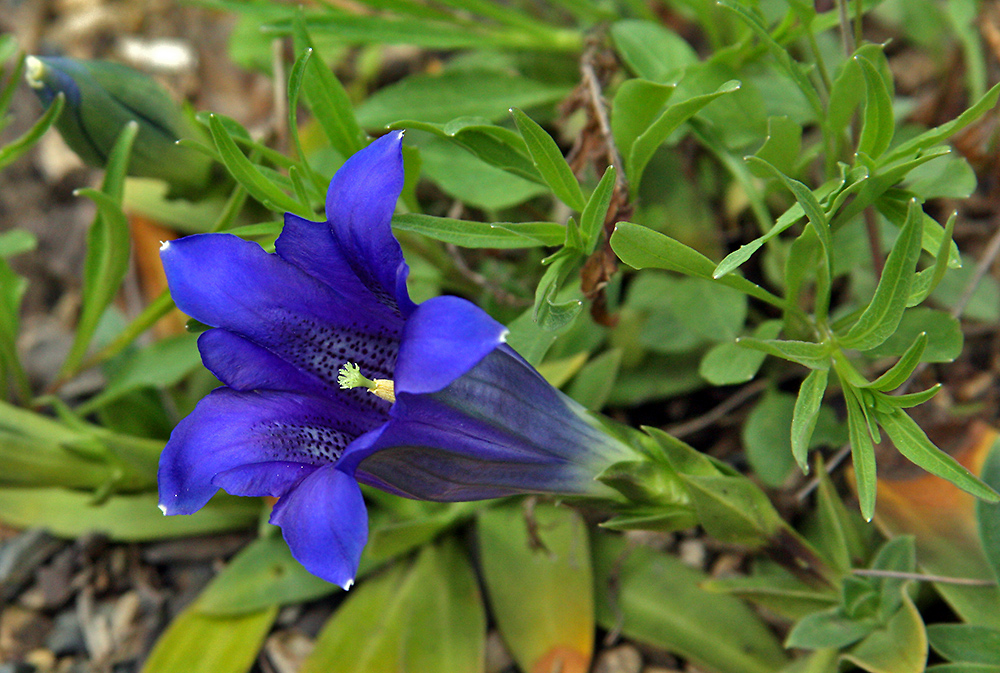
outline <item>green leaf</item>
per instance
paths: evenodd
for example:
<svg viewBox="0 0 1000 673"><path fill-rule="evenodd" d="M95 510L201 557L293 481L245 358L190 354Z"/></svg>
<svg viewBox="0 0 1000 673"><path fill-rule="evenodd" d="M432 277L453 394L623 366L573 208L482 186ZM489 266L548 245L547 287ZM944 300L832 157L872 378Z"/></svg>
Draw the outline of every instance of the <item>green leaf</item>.
<svg viewBox="0 0 1000 673"><path fill-rule="evenodd" d="M887 392L893 390L903 384L909 377L921 361L922 356L927 344L927 333L922 331L900 358L895 365L872 382L864 386L878 391Z"/></svg>
<svg viewBox="0 0 1000 673"><path fill-rule="evenodd" d="M801 149L802 127L796 122L786 116L773 116L768 119L768 127L767 136L764 143L754 156L770 164L778 172L788 176L795 174ZM767 173L759 173L751 164L750 171L759 177L767 177Z"/></svg>
<svg viewBox="0 0 1000 673"><path fill-rule="evenodd" d="M60 92L46 111L26 132L13 141L0 148L0 170L11 164L30 149L58 119L65 104L65 95Z"/></svg>
<svg viewBox="0 0 1000 673"><path fill-rule="evenodd" d="M536 291L533 312L533 320L545 331L554 331L563 328L576 317L582 307L582 302L578 297L564 301L559 300L562 285L575 267L576 256L556 253L560 255L554 259L540 281Z"/></svg>
<svg viewBox="0 0 1000 673"><path fill-rule="evenodd" d="M618 222L611 239L612 248L622 261L636 269L655 268L671 270L690 276L711 280L780 307L783 303L781 299L753 283L739 276L728 275L720 278L712 277L715 266L707 257L674 239L641 225L628 222Z"/></svg>
<svg viewBox="0 0 1000 673"><path fill-rule="evenodd" d="M258 653L277 616L277 607L239 616L215 617L199 613L191 606L177 616L158 639L139 673L174 673L181 671L188 673L246 673L252 668L258 657Z"/></svg>
<svg viewBox="0 0 1000 673"><path fill-rule="evenodd" d="M757 35L764 43L777 62L779 67L795 84L804 96L818 119L823 119L825 111L815 87L806 75L801 65L794 60L788 51L772 37L758 15L748 8L731 0L720 0L719 5L737 14Z"/></svg>
<svg viewBox="0 0 1000 673"><path fill-rule="evenodd" d="M923 362L951 362L961 354L963 342L963 335L960 322L945 311L920 307L905 312L895 333L881 345L867 352L870 357L902 357L922 332L927 335L927 345L921 357Z"/></svg>
<svg viewBox="0 0 1000 673"><path fill-rule="evenodd" d="M515 171L506 171L480 159L451 137L425 137L412 137L411 146L419 150L421 175L435 182L447 195L468 205L490 212L511 208L539 196L548 195L550 191L537 175L532 179L525 179ZM529 158L523 157L531 172L535 172Z"/></svg>
<svg viewBox="0 0 1000 673"><path fill-rule="evenodd" d="M699 374L708 382L717 386L741 384L752 380L768 355L764 352L743 347L734 340L715 345L703 357L699 366ZM754 330L753 337L762 340L771 340L778 336L782 327L781 321L771 320L762 323Z"/></svg>
<svg viewBox="0 0 1000 673"><path fill-rule="evenodd" d="M615 185L616 177L616 171L614 166L608 166L601 180L588 200L581 214L580 227L583 243L583 251L590 255L603 239L604 224Z"/></svg>
<svg viewBox="0 0 1000 673"><path fill-rule="evenodd" d="M515 249L559 244L565 238L565 227L556 223L545 222L529 223L493 223L438 217L416 213L406 213L393 216L392 225L394 230L418 233L430 238L469 248ZM514 233L520 230L531 231L533 235Z"/></svg>
<svg viewBox="0 0 1000 673"><path fill-rule="evenodd" d="M79 406L75 411L81 416L85 416L134 390L144 387L167 387L172 386L197 367L202 362L196 344L198 338L194 335L185 334L164 339L130 353L114 366L114 370L103 390Z"/></svg>
<svg viewBox="0 0 1000 673"><path fill-rule="evenodd" d="M251 500L219 495L197 513L187 516L164 517L157 506L158 501L155 493L145 493L134 495L115 495L100 503L95 502L93 494L56 488L0 488L0 519L13 527L44 527L59 537L72 538L91 532L102 532L114 540L131 541L145 541L171 537L182 537L252 527L258 520L260 504Z"/></svg>
<svg viewBox="0 0 1000 673"><path fill-rule="evenodd" d="M622 350L614 349L603 353L586 364L575 377L568 391L569 396L591 411L598 411L604 406L613 388L617 378L622 358Z"/></svg>
<svg viewBox="0 0 1000 673"><path fill-rule="evenodd" d="M322 57L318 54L306 28L303 14L300 10L296 15L293 24L293 30L296 53L302 53L308 50L314 55L305 63L302 84L302 90L311 111L333 147L345 158L349 157L365 146L365 135L355 118L354 112L347 92Z"/></svg>
<svg viewBox="0 0 1000 673"><path fill-rule="evenodd" d="M753 408L747 418L742 430L742 441L746 455L754 474L765 486L779 488L786 482L794 464L787 428L792 423L794 400L790 394L769 390Z"/></svg>
<svg viewBox="0 0 1000 673"><path fill-rule="evenodd" d="M823 592L804 583L788 573L777 573L769 572L751 576L736 576L710 579L702 583L701 587L707 591L727 594L751 601L787 618L800 619L809 614L832 607L836 602L836 594L828 591Z"/></svg>
<svg viewBox="0 0 1000 673"><path fill-rule="evenodd" d="M302 664L301 673L350 673L361 670L377 673L394 673L398 671L398 650L405 624L404 619L412 591L408 582L404 565L396 565L384 573L362 583L349 592L345 600L317 636L314 649ZM372 624L378 624L379 628L373 629Z"/></svg>
<svg viewBox="0 0 1000 673"><path fill-rule="evenodd" d="M479 117L495 122L503 119L510 108L527 109L554 103L566 95L568 87L538 81L507 73L490 70L450 70L438 75L415 75L380 89L369 97L357 109L358 120L363 126L371 128L383 127L404 118L430 122L443 123L461 117Z"/></svg>
<svg viewBox="0 0 1000 673"><path fill-rule="evenodd" d="M405 629L400 660L402 670L414 673L481 673L485 664L486 630L487 623L485 609L475 574L465 552L454 539L448 538L436 544L426 546L421 550L410 577L415 586L408 611L408 623Z"/></svg>
<svg viewBox="0 0 1000 673"><path fill-rule="evenodd" d="M845 616L839 607L808 615L800 620L792 629L785 642L787 648L804 648L811 649L830 648L839 649L859 641L877 628L877 623L871 618L856 620Z"/></svg>
<svg viewBox="0 0 1000 673"><path fill-rule="evenodd" d="M808 474L809 470L808 461L808 452L811 440L819 415L828 380L828 370L818 369L810 372L801 384L795 403L791 423L791 449L793 457L804 474Z"/></svg>
<svg viewBox="0 0 1000 673"><path fill-rule="evenodd" d="M967 624L935 624L927 627L927 636L931 647L942 657L948 661L1000 666L997 662L997 654L1000 650L1000 630L983 626Z"/></svg>
<svg viewBox="0 0 1000 673"><path fill-rule="evenodd" d="M681 477L688 489L699 521L709 535L723 542L758 548L768 543L783 524L779 516L762 490L744 476L700 476L681 473Z"/></svg>
<svg viewBox="0 0 1000 673"><path fill-rule="evenodd" d="M889 395L882 393L872 393L875 397L876 405L884 405L891 408L910 408L924 403L933 398L943 386L939 383L925 390L920 392L901 395Z"/></svg>
<svg viewBox="0 0 1000 673"><path fill-rule="evenodd" d="M918 273L911 289L911 295L907 303L908 307L916 306L924 301L939 285L949 267L950 251L953 244L954 227L957 219L957 210L948 219L945 226L944 234L938 246L938 250L933 266Z"/></svg>
<svg viewBox="0 0 1000 673"><path fill-rule="evenodd" d="M84 270L83 302L73 343L60 370L60 379L75 373L87 351L101 317L116 295L127 272L130 249L130 238L128 221L121 208L124 181L133 144L139 129L138 122L129 122L121 132L109 156L102 190L80 189L77 193L94 201L98 211L87 237L87 251Z"/></svg>
<svg viewBox="0 0 1000 673"><path fill-rule="evenodd" d="M674 32L654 22L634 19L624 19L612 24L610 32L618 53L631 70L639 77L659 83L665 83L678 76L687 65L698 62L698 58L693 48L682 38Z"/></svg>
<svg viewBox="0 0 1000 673"><path fill-rule="evenodd" d="M738 91L741 85L739 81L733 80L721 85L715 92L694 96L686 100L670 105L633 143L631 150L625 158L627 175L634 192L638 189L642 175L648 163L659 146L681 125L718 97Z"/></svg>
<svg viewBox="0 0 1000 673"><path fill-rule="evenodd" d="M830 344L789 340L779 340L775 339L763 340L752 337L739 337L736 343L742 347L755 350L806 366L811 369L829 369L832 352Z"/></svg>
<svg viewBox="0 0 1000 673"><path fill-rule="evenodd" d="M217 115L211 114L209 118L210 130L221 160L237 182L243 186L250 195L270 210L292 212L306 218L312 218L316 216L305 206L289 196L244 156Z"/></svg>
<svg viewBox="0 0 1000 673"><path fill-rule="evenodd" d="M877 160L888 148L894 135L895 123L893 115L891 94L882 78L870 61L860 56L854 56L860 66L865 81L866 93L866 101L862 117L862 127L856 151Z"/></svg>
<svg viewBox="0 0 1000 673"><path fill-rule="evenodd" d="M849 440L855 475L855 480L861 512L864 519L870 522L874 514L877 482L874 445L862 406L863 402L858 399L858 394L854 388L842 382L847 413Z"/></svg>
<svg viewBox="0 0 1000 673"><path fill-rule="evenodd" d="M985 555L992 569L994 575L1000 582L1000 504L977 501L976 506L976 517L980 540ZM993 489L1000 489L1000 449L995 444L989 452L981 468L981 479Z"/></svg>
<svg viewBox="0 0 1000 673"><path fill-rule="evenodd" d="M219 574L215 576L199 596L194 605L195 610L202 614L217 616L231 616L256 612L285 604L309 601L340 590L338 586L314 576L292 557L287 545L279 535L270 535L256 539L239 552Z"/></svg>
<svg viewBox="0 0 1000 673"><path fill-rule="evenodd" d="M995 106L1000 95L1000 83L992 87L985 95L972 106L961 113L958 117L935 128L925 132L910 140L899 145L886 155L882 161L883 165L904 158L909 157L943 142L964 128L978 119Z"/></svg>
<svg viewBox="0 0 1000 673"><path fill-rule="evenodd" d="M345 601L317 636L315 648L302 665L301 673L344 673L362 670L371 673L396 673L401 670L416 673L475 673L482 670L485 646L485 613L472 570L460 549L452 540L441 544L425 546L410 570L397 566L349 591Z"/></svg>
<svg viewBox="0 0 1000 673"><path fill-rule="evenodd" d="M828 135L840 138L851 128L851 120L857 107L866 94L866 86L860 63L861 59L874 62L883 77L891 77L884 53L884 44L864 44L857 49L851 57L843 62L831 88L828 104L828 113L824 121Z"/></svg>
<svg viewBox="0 0 1000 673"><path fill-rule="evenodd" d="M911 461L928 472L943 478L976 497L982 500L993 503L1000 501L1000 493L985 484L949 455L936 447L911 417L899 409L888 412L876 411L879 424L884 428L898 451Z"/></svg>
<svg viewBox="0 0 1000 673"><path fill-rule="evenodd" d="M865 536L869 527L854 513L849 512L831 480L821 461L817 461L817 489L816 510L817 532L815 539L815 544L832 566L845 573L850 570L855 560L859 560L867 556L868 552Z"/></svg>
<svg viewBox="0 0 1000 673"><path fill-rule="evenodd" d="M701 669L723 673L773 673L788 661L772 632L750 608L734 597L705 591L699 586L706 578L703 574L686 566L674 556L643 547L627 549L624 538L599 534L594 541L595 593L598 623L605 629L617 629L631 639L679 654Z"/></svg>
<svg viewBox="0 0 1000 673"><path fill-rule="evenodd" d="M558 146L549 134L520 110L513 107L511 113L539 173L560 200L574 210L581 211L585 208L586 202L577 180Z"/></svg>
<svg viewBox="0 0 1000 673"><path fill-rule="evenodd" d="M581 671L589 669L594 637L594 588L587 529L582 518L571 509L542 503L530 509L513 504L481 511L478 521L478 547L483 577L493 615L503 639L521 670L527 671L550 670Z"/></svg>
<svg viewBox="0 0 1000 673"><path fill-rule="evenodd" d="M629 79L622 83L615 95L612 105L611 127L613 137L623 157L628 157L637 138L650 127L675 89L674 85L662 84L644 79ZM627 165L621 169L629 170Z"/></svg>
<svg viewBox="0 0 1000 673"><path fill-rule="evenodd" d="M876 630L844 656L845 659L872 673L921 673L925 670L928 647L924 624L919 612L903 587L900 591L902 598L902 606L883 629Z"/></svg>
<svg viewBox="0 0 1000 673"><path fill-rule="evenodd" d="M874 296L859 319L839 341L843 346L864 351L875 348L887 340L896 330L905 310L921 248L922 220L923 210L915 200L910 202L906 223L888 256Z"/></svg>

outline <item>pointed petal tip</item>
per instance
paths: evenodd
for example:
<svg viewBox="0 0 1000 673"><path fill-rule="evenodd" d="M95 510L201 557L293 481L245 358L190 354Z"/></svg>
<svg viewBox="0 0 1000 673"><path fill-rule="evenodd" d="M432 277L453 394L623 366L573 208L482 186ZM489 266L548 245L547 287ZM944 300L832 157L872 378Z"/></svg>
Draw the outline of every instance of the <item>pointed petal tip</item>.
<svg viewBox="0 0 1000 673"><path fill-rule="evenodd" d="M352 577L353 578L347 580L340 585L345 591L346 591L350 590L354 583L354 578Z"/></svg>
<svg viewBox="0 0 1000 673"><path fill-rule="evenodd" d="M169 513L166 504L162 503L158 504L158 508L162 513L165 516L169 515Z"/></svg>

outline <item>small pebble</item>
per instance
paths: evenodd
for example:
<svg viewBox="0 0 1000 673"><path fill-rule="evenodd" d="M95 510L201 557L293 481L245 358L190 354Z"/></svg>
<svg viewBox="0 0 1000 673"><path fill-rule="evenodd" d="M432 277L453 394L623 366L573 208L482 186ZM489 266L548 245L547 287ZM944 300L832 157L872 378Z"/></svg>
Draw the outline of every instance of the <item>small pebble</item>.
<svg viewBox="0 0 1000 673"><path fill-rule="evenodd" d="M641 673L643 664L642 656L636 648L628 644L622 644L599 653L593 669L593 673Z"/></svg>

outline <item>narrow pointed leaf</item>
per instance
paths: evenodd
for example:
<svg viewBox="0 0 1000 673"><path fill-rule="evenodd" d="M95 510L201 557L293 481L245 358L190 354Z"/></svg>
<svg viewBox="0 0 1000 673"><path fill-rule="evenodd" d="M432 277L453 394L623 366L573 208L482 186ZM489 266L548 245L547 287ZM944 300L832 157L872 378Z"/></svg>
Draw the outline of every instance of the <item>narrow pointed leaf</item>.
<svg viewBox="0 0 1000 673"><path fill-rule="evenodd" d="M139 130L138 122L130 122L123 129L110 153L101 191L85 188L77 193L91 199L97 207L97 214L87 236L87 251L84 272L83 303L73 343L60 371L61 376L71 376L79 366L89 347L101 317L116 295L127 272L130 252L130 238L128 222L121 208L125 177L133 144Z"/></svg>
<svg viewBox="0 0 1000 673"><path fill-rule="evenodd" d="M863 123L857 149L857 153L863 153L877 160L890 145L894 133L895 125L893 115L891 95L882 78L870 61L862 57L854 56L860 66L865 82L866 100L862 117Z"/></svg>
<svg viewBox="0 0 1000 673"><path fill-rule="evenodd" d="M536 168L556 196L568 206L577 211L581 211L586 207L586 202L577 180L557 144L547 132L520 110L516 109L510 110L516 125L522 136Z"/></svg>
<svg viewBox="0 0 1000 673"><path fill-rule="evenodd" d="M580 225L581 234L583 239L583 249L589 255L603 238L602 234L605 220L616 180L616 167L608 166L601 180L591 196L581 214Z"/></svg>
<svg viewBox="0 0 1000 673"><path fill-rule="evenodd" d="M641 225L628 222L618 222L611 239L612 248L622 261L635 268L661 268L708 280L712 280L774 305L781 306L783 301L768 291L741 277L730 275L719 278L714 277L715 264L702 254L674 239Z"/></svg>
<svg viewBox="0 0 1000 673"><path fill-rule="evenodd" d="M418 233L433 239L469 248L514 249L560 244L565 236L565 227L553 222L521 223L491 223L432 216L418 213L397 214L392 221L393 230ZM531 235L517 233L519 229L523 231L530 231Z"/></svg>
<svg viewBox="0 0 1000 673"><path fill-rule="evenodd" d="M642 134L637 137L626 159L626 173L633 190L637 190L646 166L659 146L683 123L692 117L716 98L739 90L741 82L733 80L723 84L715 92L696 96L669 106Z"/></svg>
<svg viewBox="0 0 1000 673"><path fill-rule="evenodd" d="M881 277L872 300L856 323L840 340L843 346L860 350L869 350L886 341L895 331L905 310L921 248L922 222L923 209L915 200L910 203L906 222L886 261Z"/></svg>
<svg viewBox="0 0 1000 673"><path fill-rule="evenodd" d="M802 472L808 475L808 451L813 432L815 428L828 380L828 370L817 369L813 371L803 380L795 403L791 426L791 439L792 453Z"/></svg>
<svg viewBox="0 0 1000 673"><path fill-rule="evenodd" d="M920 362L928 341L926 332L921 332L895 365L875 380L865 386L874 390L885 392L891 391L903 384L909 377Z"/></svg>
<svg viewBox="0 0 1000 673"><path fill-rule="evenodd" d="M899 409L886 413L877 413L879 424L883 427L897 449L901 453L912 462L929 472L946 479L960 488L982 500L993 503L1000 501L1000 493L984 483L952 457L935 446L911 417Z"/></svg>
<svg viewBox="0 0 1000 673"><path fill-rule="evenodd" d="M764 340L753 337L741 337L736 341L739 346L759 351L790 361L798 363L811 369L829 369L831 356L830 344L800 341L771 339Z"/></svg>
<svg viewBox="0 0 1000 673"><path fill-rule="evenodd" d="M854 389L849 386L844 386L844 396L847 412L847 420L852 459L859 502L862 515L867 522L874 516L877 484L874 445L861 404Z"/></svg>
<svg viewBox="0 0 1000 673"><path fill-rule="evenodd" d="M13 141L0 147L0 170L12 163L32 148L35 144L56 121L59 117L65 104L65 97L64 93L59 93L53 102L39 119L34 123L30 129Z"/></svg>
<svg viewBox="0 0 1000 673"><path fill-rule="evenodd" d="M976 519L982 548L995 577L1000 581L1000 504L981 501L976 503ZM981 474L982 480L992 488L1000 490L1000 448L994 446L987 456L983 464Z"/></svg>
<svg viewBox="0 0 1000 673"><path fill-rule="evenodd" d="M315 216L305 206L289 196L261 172L239 149L220 119L215 115L209 115L210 130L221 160L237 182L241 184L251 196L259 201L270 210L292 212L309 219Z"/></svg>
<svg viewBox="0 0 1000 673"><path fill-rule="evenodd" d="M364 147L365 135L356 121L352 105L344 87L319 55L315 53L315 47L307 31L301 12L294 20L293 31L297 54L309 50L314 54L304 66L305 70L302 82L302 89L310 109L333 147L345 158L352 155Z"/></svg>

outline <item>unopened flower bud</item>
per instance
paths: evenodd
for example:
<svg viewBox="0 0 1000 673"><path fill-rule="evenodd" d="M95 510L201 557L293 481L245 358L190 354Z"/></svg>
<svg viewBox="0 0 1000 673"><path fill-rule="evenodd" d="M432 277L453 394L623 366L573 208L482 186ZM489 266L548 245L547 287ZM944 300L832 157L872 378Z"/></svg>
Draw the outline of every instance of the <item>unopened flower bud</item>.
<svg viewBox="0 0 1000 673"><path fill-rule="evenodd" d="M65 94L66 106L55 125L70 148L86 163L93 166L104 167L114 143L127 123L134 120L140 125L128 167L128 175L163 179L182 193L205 188L212 160L195 150L177 145L178 139L199 137L197 131L171 97L150 77L125 65L103 61L87 61L65 58L28 56L26 60L26 80L46 107L61 93Z"/></svg>

